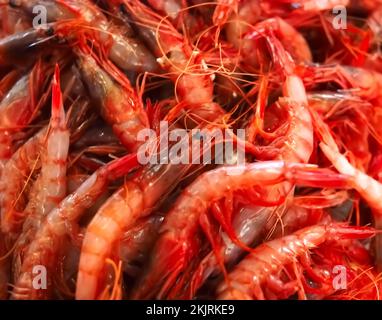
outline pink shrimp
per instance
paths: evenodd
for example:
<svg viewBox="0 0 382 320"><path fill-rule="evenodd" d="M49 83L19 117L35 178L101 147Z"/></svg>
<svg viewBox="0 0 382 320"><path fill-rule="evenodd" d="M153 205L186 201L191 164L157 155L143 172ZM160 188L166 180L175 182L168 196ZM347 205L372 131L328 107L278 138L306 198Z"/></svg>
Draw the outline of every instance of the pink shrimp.
<svg viewBox="0 0 382 320"><path fill-rule="evenodd" d="M277 297L286 298L303 289L299 288L298 280L285 283L277 277L282 271L284 266L292 263L301 258L305 258L305 267L312 271L312 267L307 265L306 261L309 261L308 251L318 248L321 244L333 242L334 246L339 239L364 239L369 238L375 235L375 230L365 227L355 227L339 224L330 224L328 225L318 225L306 228L298 231L292 235L288 236L265 243L258 247L241 261L228 276L228 279L219 286L217 290L218 299L241 299L245 300L258 299L265 299L266 297L262 288L266 283L268 292L270 291ZM323 282L321 290L326 291ZM305 295L300 292L300 297ZM316 269L314 272L319 273ZM330 287L332 287L330 279Z"/></svg>
<svg viewBox="0 0 382 320"><path fill-rule="evenodd" d="M194 236L202 217L206 214L209 204L225 196L226 193L248 188L256 185L269 186L286 181L299 184L315 186L324 185L335 187L338 182L341 187L347 186L341 182L345 178L315 169L313 173L306 164L288 164L282 161L252 163L244 167L241 175L233 175L229 173L232 168L223 167L203 174L188 187L183 192L171 210L166 216L164 223L161 228L161 235L155 247L144 277L134 290L133 299L156 297L162 297L167 291L190 262L198 249L197 240Z"/></svg>
<svg viewBox="0 0 382 320"><path fill-rule="evenodd" d="M15 284L12 294L13 299L29 299L48 298L51 294L51 282L63 239L67 235L71 235L77 228L78 219L84 214L86 210L93 206L96 201L104 192L110 182L123 176L128 173L131 169L137 166L137 159L136 155L127 155L108 164L98 170L94 173L73 193L69 195L55 208L46 217L37 231L33 240L29 245L25 253L19 276ZM35 289L33 285L33 268L37 265L41 265L45 266L48 272L48 285L47 290L39 289Z"/></svg>
<svg viewBox="0 0 382 320"><path fill-rule="evenodd" d="M52 113L50 125L42 153L41 158L41 172L33 186L33 191L28 204L23 214L25 219L23 226L23 231L17 242L14 258L21 259L21 250L25 250L25 246L30 242L42 222L43 218L54 208L59 204L66 194L66 177L67 159L69 147L70 135L65 122L65 116L60 85L60 81L59 68L57 64L52 87ZM17 260L17 264L21 263Z"/></svg>

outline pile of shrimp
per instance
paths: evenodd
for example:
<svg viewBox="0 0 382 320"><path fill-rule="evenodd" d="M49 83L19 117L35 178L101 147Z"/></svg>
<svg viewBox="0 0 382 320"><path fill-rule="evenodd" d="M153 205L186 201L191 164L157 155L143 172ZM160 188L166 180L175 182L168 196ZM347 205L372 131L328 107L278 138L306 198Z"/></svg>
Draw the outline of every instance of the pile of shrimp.
<svg viewBox="0 0 382 320"><path fill-rule="evenodd" d="M308 299L354 300L379 299L382 286L382 81L382 0L374 0L107 0L0 0L0 299L211 299L243 299L247 300ZM226 130L234 142L231 157L222 163L187 164L160 159L158 163L142 164L137 154L145 142L138 136L148 128L157 134L153 142L160 144L162 123L167 123L170 135L180 128L190 133L181 139L193 141L192 128L208 131ZM211 145L190 143L189 152L199 147L197 157L224 143L215 139ZM244 164L237 163L239 149L245 151ZM235 165L241 172L232 175Z"/></svg>

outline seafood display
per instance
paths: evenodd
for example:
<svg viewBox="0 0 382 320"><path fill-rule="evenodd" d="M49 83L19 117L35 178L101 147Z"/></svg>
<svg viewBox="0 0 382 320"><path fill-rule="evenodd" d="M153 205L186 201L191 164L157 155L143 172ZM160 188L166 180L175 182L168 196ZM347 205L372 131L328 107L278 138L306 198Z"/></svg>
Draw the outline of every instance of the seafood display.
<svg viewBox="0 0 382 320"><path fill-rule="evenodd" d="M145 300L149 299L220 300L380 300L382 287L382 14L382 0L213 0L0 0L0 300Z"/></svg>

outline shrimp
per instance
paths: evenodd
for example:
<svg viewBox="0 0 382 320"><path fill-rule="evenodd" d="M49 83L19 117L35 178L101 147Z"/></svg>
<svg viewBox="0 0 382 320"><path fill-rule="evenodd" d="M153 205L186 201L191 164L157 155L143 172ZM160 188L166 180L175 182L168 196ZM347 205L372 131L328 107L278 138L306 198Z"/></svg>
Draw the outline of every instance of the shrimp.
<svg viewBox="0 0 382 320"><path fill-rule="evenodd" d="M345 156L341 154L330 132L330 130L324 122L316 114L315 119L315 127L320 136L321 140L320 147L324 154L339 172L350 176L349 180L352 186L365 200L371 208L373 213L375 227L380 231L382 228L382 204L380 200L382 196L382 184L365 173L355 168L348 160ZM376 247L375 256L377 268L382 271L382 238L379 233L376 237Z"/></svg>
<svg viewBox="0 0 382 320"><path fill-rule="evenodd" d="M125 175L133 168L137 166L137 156L133 154L113 161L102 167L94 173L74 192L61 201L59 205L48 214L37 231L33 240L29 245L25 253L19 276L16 282L12 294L13 299L31 299L46 298L51 295L51 278L55 268L64 235L69 235L75 231L78 220L85 212L88 209L93 206L98 198L103 195L109 183ZM47 290L39 290L34 288L33 283L33 268L37 265L44 265L48 271L48 286Z"/></svg>
<svg viewBox="0 0 382 320"><path fill-rule="evenodd" d="M285 97L279 99L279 103L286 107L290 115L291 119L284 143L277 158L289 162L296 162L307 163L312 153L313 147L313 127L311 117L307 105L307 99L305 89L300 78L293 73L294 66L293 62L280 46L272 51L277 55L278 63L283 66L286 72L286 79L283 88ZM267 197L271 198L281 192L292 189L292 185L288 182L283 182L278 188L272 187ZM271 214L274 212L275 208L263 208L261 211L263 216L270 218ZM203 273L202 269L208 264L211 269L211 261L208 259L200 264L199 269L196 274ZM201 280L199 275L199 279L194 277L194 282L190 289L193 290L200 285L195 283ZM230 261L230 258L225 255L225 262Z"/></svg>
<svg viewBox="0 0 382 320"><path fill-rule="evenodd" d="M232 226L239 241L247 246L259 243L264 232L264 228L266 225L270 215L270 210L266 207L259 207L247 205L240 208L233 219ZM215 252L210 252L199 264L196 270L192 276L187 294L187 298L192 299L197 291L210 276L219 272L219 264ZM229 266L237 262L243 252L243 248L230 239L224 237L224 245L222 249L222 253L224 258L224 264Z"/></svg>
<svg viewBox="0 0 382 320"><path fill-rule="evenodd" d="M142 104L139 98L131 86L127 82L123 87L115 82L96 62L91 56L78 53L78 65L85 83L91 96L96 102L105 120L113 127L113 131L122 143L129 151L133 152L137 151L141 143L137 140L139 132L149 127L149 120Z"/></svg>
<svg viewBox="0 0 382 320"><path fill-rule="evenodd" d="M229 22L226 28L228 41L241 51L246 63L257 66L259 62L254 50L255 48L253 40L245 37L245 35L254 31L262 29L273 30L278 38L298 64L299 63L312 61L312 55L308 44L303 36L291 25L281 18L272 18L259 22L259 18L261 13L261 9L255 1L246 1L239 9L238 15Z"/></svg>
<svg viewBox="0 0 382 320"><path fill-rule="evenodd" d="M166 217L160 231L161 236L156 244L144 277L134 290L133 298L137 299L157 296L162 297L184 270L198 250L197 241L194 235L199 225L201 218L206 214L209 204L223 197L227 193L259 185L268 186L287 181L304 185L317 186L327 184L333 187L347 187L341 180L345 178L315 169L313 173L306 164L288 164L282 161L269 161L249 164L243 167L241 175L234 175L230 174L231 167L222 167L199 176L191 185L184 190Z"/></svg>
<svg viewBox="0 0 382 320"><path fill-rule="evenodd" d="M192 116L207 121L214 121L218 118L224 116L225 112L218 104L214 103L213 90L213 74L209 71L202 54L191 49L187 43L185 38L175 29L167 19L163 19L137 0L120 0L126 7L129 13L137 23L145 25L140 27L140 31L152 48L158 58L162 68L170 72L169 76L175 84L175 88L176 96L178 101L184 101ZM156 35L157 39L152 38Z"/></svg>
<svg viewBox="0 0 382 320"><path fill-rule="evenodd" d="M36 135L29 139L25 144L20 147L4 167L1 175L0 186L1 230L10 238L16 238L22 226L22 221L24 221L23 212L26 205L25 188L27 181L26 179L30 176L33 171L39 167L41 148L44 142L47 132L47 126L39 131Z"/></svg>
<svg viewBox="0 0 382 320"><path fill-rule="evenodd" d="M34 185L32 195L28 204L23 214L26 219L23 225L23 230L22 235L18 238L14 257L21 258L21 250L25 250L25 246L30 242L39 226L41 225L43 219L52 209L56 207L66 194L66 164L69 148L70 134L65 122L65 116L60 85L59 68L57 64L52 87L52 113L50 125L47 136L44 149L41 156L41 173Z"/></svg>
<svg viewBox="0 0 382 320"><path fill-rule="evenodd" d="M103 289L103 273L106 259L112 254L112 250L116 242L120 241L123 236L123 232L133 226L138 219L148 216L157 205L163 195L169 192L176 186L176 182L188 171L189 166L181 165L164 165L160 164L143 168L138 176L126 182L122 188L121 188L109 198L99 210L88 226L85 235L82 247L76 289L76 299L86 300L98 298Z"/></svg>
<svg viewBox="0 0 382 320"><path fill-rule="evenodd" d="M369 144L369 140L370 136L374 137L377 141L381 141L381 135L378 131L378 126L369 119L373 117L374 106L370 103L361 99L358 97L347 94L327 92L317 92L309 94L309 106L322 115L322 116L333 132L339 145L344 147L349 155L353 156L356 165L359 168L367 169L371 159L371 152ZM359 128L365 128L360 131Z"/></svg>
<svg viewBox="0 0 382 320"><path fill-rule="evenodd" d="M382 101L381 93L382 74L374 71L361 68L337 65L317 65L315 66L301 66L299 73L304 82L305 85L309 88L321 83L327 83L331 81L339 85L341 89L348 90L354 95L379 106Z"/></svg>
<svg viewBox="0 0 382 320"><path fill-rule="evenodd" d="M35 64L35 65L29 74L22 77L18 80L0 103L0 161L5 161L9 159L13 153L13 147L12 134L21 130L35 119L43 103L45 102L46 96L42 94L44 88L45 76L49 76L49 68L40 61Z"/></svg>
<svg viewBox="0 0 382 320"><path fill-rule="evenodd" d="M287 298L296 292L302 290L298 285L297 280L285 283L277 277L285 265L293 263L297 259L301 258L309 259L308 251L315 249L325 243L332 243L335 245L338 239L366 239L375 235L375 230L365 227L354 227L341 224L330 224L328 225L317 225L300 230L291 235L265 243L258 247L241 261L228 276L228 279L219 286L217 290L217 295L218 299L246 300L259 299L265 299L266 295L262 288L267 283L267 290L269 290L277 297ZM321 290L326 290L323 282ZM330 290L332 290L331 279L330 281Z"/></svg>
<svg viewBox="0 0 382 320"><path fill-rule="evenodd" d="M41 29L30 29L19 32L0 39L0 65L5 66L11 66L15 65L22 66L28 66L32 60L24 58L29 56L33 57L40 47L40 44L47 43L50 39L49 30Z"/></svg>
<svg viewBox="0 0 382 320"><path fill-rule="evenodd" d="M144 71L153 72L157 70L158 66L153 56L139 40L133 37L126 37L121 26L115 26L108 21L106 17L97 6L90 1L86 0L75 1L73 0L51 1L37 0L25 0L17 2L15 5L21 8L33 16L33 8L38 5L42 5L46 8L48 13L47 20L52 23L59 22L50 26L57 32L55 33L73 36L77 32L69 26L69 30L64 30L68 25L65 21L69 21L73 19L82 19L84 23L78 22L77 26L86 32L92 33L96 40L105 47L109 59L114 62L117 66L126 71L133 71L140 72ZM93 25L97 26L95 29Z"/></svg>

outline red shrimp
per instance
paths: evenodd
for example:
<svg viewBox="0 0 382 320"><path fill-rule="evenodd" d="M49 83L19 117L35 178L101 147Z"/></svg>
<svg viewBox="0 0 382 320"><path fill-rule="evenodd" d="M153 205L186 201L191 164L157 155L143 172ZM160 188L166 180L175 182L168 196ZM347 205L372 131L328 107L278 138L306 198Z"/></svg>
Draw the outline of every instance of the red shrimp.
<svg viewBox="0 0 382 320"><path fill-rule="evenodd" d="M23 213L25 221L23 225L23 230L21 235L18 239L14 255L14 259L22 259L21 251L25 250L25 246L32 240L35 233L41 224L44 217L54 208L55 208L66 195L66 176L67 160L70 138L69 130L67 129L60 85L59 68L57 64L52 87L52 113L51 120L46 139L41 156L41 172L33 186L33 191L30 200ZM17 265L21 262L17 260ZM17 278L18 273L15 272Z"/></svg>
<svg viewBox="0 0 382 320"><path fill-rule="evenodd" d="M148 71L152 72L157 70L157 64L151 53L144 46L140 41L132 37L126 37L123 30L119 27L110 24L106 17L98 7L88 0L82 0L78 1L70 0L51 1L37 0L23 0L17 2L15 5L22 8L31 15L33 14L33 8L37 5L42 5L47 9L48 17L48 22L60 22L51 26L57 33L72 37L81 30L88 33L104 47L108 56L117 66L126 71L138 71L136 72ZM72 19L79 20L70 27L66 22ZM76 31L73 27L76 25L80 29ZM70 30L65 30L68 26ZM96 25L95 29L92 25Z"/></svg>
<svg viewBox="0 0 382 320"><path fill-rule="evenodd" d="M151 256L150 263L141 282L137 286L133 292L133 298L137 299L155 297L163 297L189 263L198 250L197 241L195 234L201 220L206 213L209 204L225 196L225 194L233 191L252 187L256 185L269 186L286 181L299 184L315 186L327 184L327 186L334 187L338 183L337 187L346 187L340 180L345 179L316 169L312 172L306 164L288 164L282 161L251 163L243 168L243 172L239 175L230 174L231 168L224 167L205 173L198 178L188 187L184 191L166 217L160 231L161 235Z"/></svg>
<svg viewBox="0 0 382 320"><path fill-rule="evenodd" d="M312 153L313 147L313 129L311 117L307 107L307 99L305 89L300 78L293 74L294 66L293 62L280 46L274 45L277 47L272 50L278 63L285 69L286 77L283 89L285 97L279 99L279 103L286 107L290 116L290 124L283 144L280 149L278 159L290 162L298 162L307 163ZM267 196L270 199L274 198L277 194L285 192L291 189L292 185L288 182L284 182L279 188L272 188ZM199 274L204 272L200 270L207 265L211 266L211 261L205 260L199 267L199 271L196 272L196 276L190 290L195 290L199 285L200 278ZM263 215L267 215L270 219L276 208L264 208L262 211ZM262 95L264 91L260 90ZM260 96L260 99L265 98Z"/></svg>
<svg viewBox="0 0 382 320"><path fill-rule="evenodd" d="M241 207L235 215L232 222L232 227L238 240L243 244L247 246L255 245L259 243L264 233L264 229L270 217L270 209L267 207L258 207L247 205ZM215 252L210 252L199 264L192 276L185 297L191 299L194 297L197 291L205 282L210 276L219 272L219 263ZM240 257L243 253L243 248L227 237L224 237L224 245L221 251L224 258L224 264L229 266L237 262Z"/></svg>
<svg viewBox="0 0 382 320"><path fill-rule="evenodd" d="M299 73L304 82L305 85L309 88L321 83L327 83L331 81L339 85L341 89L348 90L354 95L358 96L365 100L377 105L379 105L382 101L381 94L382 74L374 71L361 68L338 65L318 65L316 66L301 66Z"/></svg>
<svg viewBox="0 0 382 320"><path fill-rule="evenodd" d="M273 30L273 31L286 49L297 62L312 62L312 55L308 44L303 36L292 26L280 17L272 18L259 22L259 16L261 11L254 1L247 1L239 10L238 16L230 21L227 26L227 39L232 43L241 51L246 63L250 62L254 66L258 65L259 60L255 53L255 44L253 40L245 37L245 35L253 31L260 30Z"/></svg>
<svg viewBox="0 0 382 320"><path fill-rule="evenodd" d="M47 132L47 127L45 127L18 149L11 159L5 165L1 175L0 184L0 190L1 226L3 232L6 233L8 238L16 238L21 229L24 219L23 212L25 208L27 199L26 200L25 189L29 181L28 177L30 177L34 170L40 168L40 158L41 148L44 142Z"/></svg>
<svg viewBox="0 0 382 320"><path fill-rule="evenodd" d="M163 195L169 192L176 187L176 183L183 177L188 170L190 166L184 165L164 165L160 164L143 168L138 176L126 182L113 196L109 198L99 210L88 226L85 235L84 241L82 247L77 282L76 295L76 299L97 299L104 288L104 277L105 263L106 259L112 255L115 244L123 238L123 232L134 226L137 220L143 217L148 216L157 205Z"/></svg>
<svg viewBox="0 0 382 320"><path fill-rule="evenodd" d="M164 69L170 72L169 76L175 85L177 99L185 103L185 107L196 117L205 121L212 121L224 115L224 110L214 102L213 91L213 73L208 68L202 54L192 50L184 37L173 27L169 21L156 14L139 1L135 0L121 0L137 24L143 25L140 29L144 34L149 43L151 43L159 62Z"/></svg>
<svg viewBox="0 0 382 320"><path fill-rule="evenodd" d="M9 159L14 152L13 147L12 135L16 132L20 131L35 119L46 97L43 94L45 77L50 75L50 69L40 61L38 61L29 74L22 77L18 80L0 103L0 162Z"/></svg>
<svg viewBox="0 0 382 320"><path fill-rule="evenodd" d="M367 170L371 159L371 152L369 144L369 140L371 136L381 142L381 135L378 131L378 126L369 119L373 118L374 106L356 96L346 94L327 92L316 92L309 95L309 106L319 113L325 120L335 135L337 143L354 159L354 163L360 168Z"/></svg>
<svg viewBox="0 0 382 320"><path fill-rule="evenodd" d="M375 230L365 227L355 227L339 224L331 224L327 225L318 225L306 228L298 231L292 235L288 236L265 243L258 247L241 261L228 276L228 279L219 286L217 290L217 295L218 299L246 300L259 299L261 300L267 298L262 287L266 286L276 297L286 298L303 289L299 287L297 280L293 281L285 282L278 278L285 265L290 264L300 258L305 258L305 265L310 271L312 267L307 265L306 261L309 259L308 252L318 247L323 244L332 242L335 246L338 240L342 238L347 239L366 239L375 235ZM326 295L325 288L322 282L323 295ZM333 282L329 279L331 288ZM319 273L316 269L314 272Z"/></svg>
<svg viewBox="0 0 382 320"><path fill-rule="evenodd" d="M52 278L57 262L63 239L66 235L73 235L77 229L77 223L80 217L84 214L86 210L93 206L97 199L103 195L109 184L111 182L125 175L133 168L137 166L137 159L136 155L129 155L111 162L98 170L93 174L73 193L69 195L55 208L46 217L37 231L33 240L29 245L25 253L19 276L16 282L12 294L12 298L17 299L30 299L49 298L52 293ZM48 279L47 289L34 289L33 282L34 277L33 270L36 265L44 265L47 271Z"/></svg>
<svg viewBox="0 0 382 320"><path fill-rule="evenodd" d="M134 152L138 149L141 143L137 141L138 135L143 129L149 128L149 121L140 98L135 92L133 88L126 81L124 87L114 81L96 62L92 57L78 52L78 65L85 83L91 96L97 104L104 118L113 128L114 133L129 151Z"/></svg>
<svg viewBox="0 0 382 320"><path fill-rule="evenodd" d="M349 181L354 189L364 198L372 210L373 214L375 227L379 230L382 228L382 204L380 200L382 193L382 184L365 173L353 166L345 156L341 154L331 134L330 130L324 122L317 116L315 116L315 127L321 139L320 147L325 155L339 172L349 176ZM376 243L375 256L377 268L382 271L382 238L379 233L376 237Z"/></svg>

